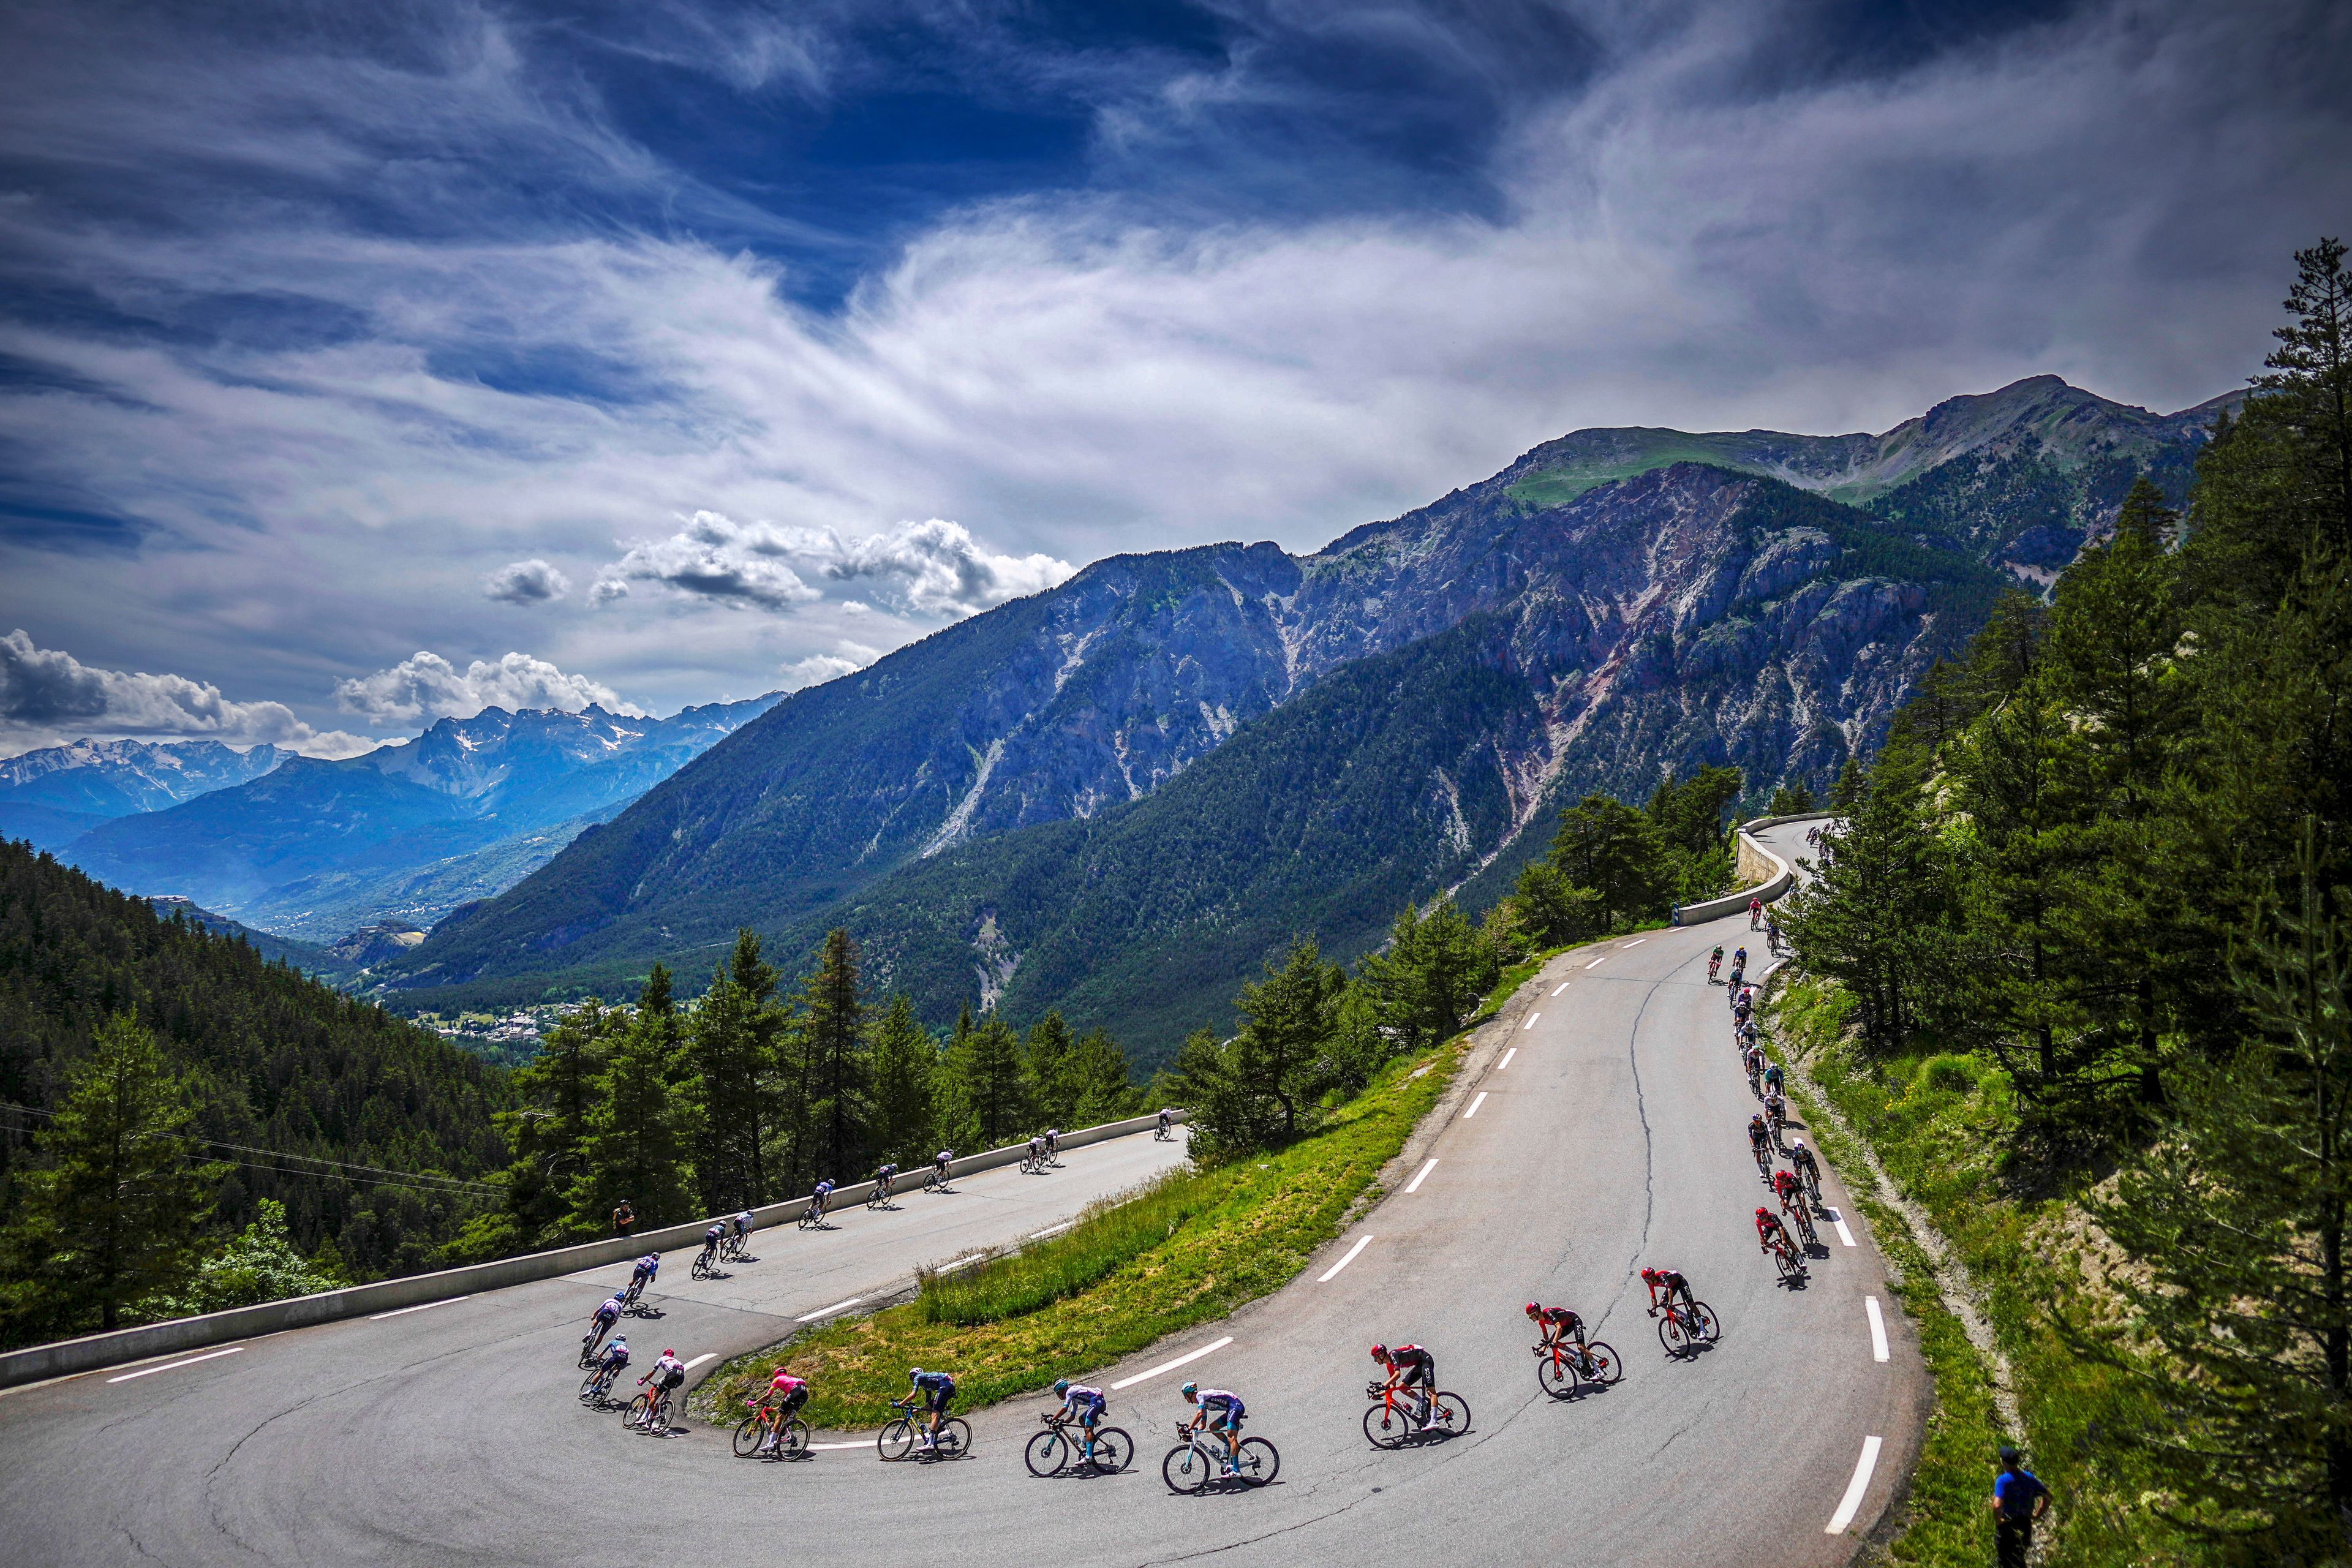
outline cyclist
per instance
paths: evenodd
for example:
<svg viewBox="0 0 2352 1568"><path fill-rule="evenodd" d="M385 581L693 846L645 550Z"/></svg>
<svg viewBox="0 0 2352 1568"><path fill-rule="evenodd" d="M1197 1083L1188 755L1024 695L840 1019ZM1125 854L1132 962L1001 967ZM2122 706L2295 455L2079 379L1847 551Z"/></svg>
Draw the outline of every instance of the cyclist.
<svg viewBox="0 0 2352 1568"><path fill-rule="evenodd" d="M1780 951L1782 941L1781 932L1775 919L1768 917L1765 922L1765 928L1769 951L1776 954Z"/></svg>
<svg viewBox="0 0 2352 1568"><path fill-rule="evenodd" d="M1759 1033L1757 1026L1752 1018L1741 1022L1738 1026L1739 1037L1743 1046L1752 1050L1757 1048Z"/></svg>
<svg viewBox="0 0 2352 1568"><path fill-rule="evenodd" d="M654 1284L659 1263L658 1253L649 1253L635 1261L629 1285L625 1294L625 1300L635 1301L645 1289Z"/></svg>
<svg viewBox="0 0 2352 1568"><path fill-rule="evenodd" d="M1759 897L1751 897L1748 908L1752 931L1759 928L1764 906Z"/></svg>
<svg viewBox="0 0 2352 1568"><path fill-rule="evenodd" d="M898 1168L895 1163L886 1163L878 1168L875 1180L877 1193L880 1200L887 1203L891 1195Z"/></svg>
<svg viewBox="0 0 2352 1568"><path fill-rule="evenodd" d="M592 1316L590 1330L583 1339L583 1350L592 1355L595 1352L606 1333L610 1331L624 1311L625 1303L623 1295L617 1292L598 1305Z"/></svg>
<svg viewBox="0 0 2352 1568"><path fill-rule="evenodd" d="M1050 1162L1057 1160L1059 1130L1050 1127L1042 1134L1046 1159Z"/></svg>
<svg viewBox="0 0 2352 1568"><path fill-rule="evenodd" d="M1060 1378L1054 1384L1054 1393L1064 1400L1060 1415L1065 1420L1076 1419L1084 1434L1083 1457L1090 1460L1093 1457L1094 1431L1096 1425L1108 1410L1107 1395L1099 1389L1075 1384L1066 1378Z"/></svg>
<svg viewBox="0 0 2352 1568"><path fill-rule="evenodd" d="M1816 1193L1819 1189L1819 1168L1815 1155L1801 1139L1793 1139L1791 1142L1790 1157L1792 1164L1806 1181L1809 1189Z"/></svg>
<svg viewBox="0 0 2352 1568"><path fill-rule="evenodd" d="M1771 1135L1762 1112L1751 1114L1748 1129L1752 1152L1761 1166L1767 1162Z"/></svg>
<svg viewBox="0 0 2352 1568"><path fill-rule="evenodd" d="M732 1222L732 1238L735 1251L740 1256L754 1224L754 1217L750 1209L738 1212Z"/></svg>
<svg viewBox="0 0 2352 1568"><path fill-rule="evenodd" d="M1776 1144L1786 1124L1786 1107L1785 1099L1777 1089L1767 1094L1765 1098L1765 1111L1773 1139Z"/></svg>
<svg viewBox="0 0 2352 1568"><path fill-rule="evenodd" d="M942 1148L934 1157L933 1163L936 1173L936 1184L941 1187L947 1186L950 1177L950 1170L954 1154L952 1150Z"/></svg>
<svg viewBox="0 0 2352 1568"><path fill-rule="evenodd" d="M686 1368L674 1351L666 1348L656 1362L640 1380L640 1388L653 1385L648 1391L651 1395L646 1426L648 1431L655 1430L651 1425L663 1400L685 1381Z"/></svg>
<svg viewBox="0 0 2352 1568"><path fill-rule="evenodd" d="M1713 949L1708 959L1708 983L1712 984L1717 983L1725 951L1723 946L1718 943Z"/></svg>
<svg viewBox="0 0 2352 1568"><path fill-rule="evenodd" d="M1678 1300L1685 1310L1694 1309L1696 1305L1692 1289L1680 1270L1644 1266L1639 1273L1648 1289L1650 1300L1648 1315L1654 1318L1662 1306L1671 1311Z"/></svg>
<svg viewBox="0 0 2352 1568"><path fill-rule="evenodd" d="M1795 1171L1777 1171L1772 1179L1773 1190L1778 1194L1783 1214L1793 1212L1794 1207L1802 1202L1803 1184L1801 1177Z"/></svg>
<svg viewBox="0 0 2352 1568"><path fill-rule="evenodd" d="M1232 1475L1237 1469L1238 1435L1245 1415L1245 1405L1238 1395L1220 1389L1201 1390L1195 1383L1188 1382L1181 1386L1181 1394L1187 1403L1198 1405L1197 1412L1186 1429L1200 1430L1205 1422L1210 1431L1220 1436L1227 1451L1223 1473Z"/></svg>
<svg viewBox="0 0 2352 1568"><path fill-rule="evenodd" d="M761 1454L773 1453L781 1438L786 1423L809 1400L810 1389L806 1381L780 1367L774 1373L769 1386L754 1403L761 1408L774 1408L777 1412L773 1424L758 1451Z"/></svg>
<svg viewBox="0 0 2352 1568"><path fill-rule="evenodd" d="M619 1372L626 1367L630 1355L625 1334L616 1333L605 1346L596 1361L595 1369L599 1378L598 1392L600 1397L607 1391Z"/></svg>
<svg viewBox="0 0 2352 1568"><path fill-rule="evenodd" d="M1749 1047L1743 1050L1743 1064L1751 1085L1751 1091L1761 1097L1760 1080L1762 1069L1767 1061L1760 1048Z"/></svg>
<svg viewBox="0 0 2352 1568"><path fill-rule="evenodd" d="M1752 999L1744 990L1735 994L1731 1009L1735 1023L1735 1028L1746 1024L1751 1017L1753 1010Z"/></svg>
<svg viewBox="0 0 2352 1568"><path fill-rule="evenodd" d="M1769 1062L1763 1072L1763 1082L1769 1095L1777 1095L1784 1091L1785 1082L1782 1068L1776 1062Z"/></svg>
<svg viewBox="0 0 2352 1568"><path fill-rule="evenodd" d="M1034 1169L1042 1167L1045 1162L1045 1140L1042 1134L1033 1134L1027 1142L1026 1164Z"/></svg>
<svg viewBox="0 0 2352 1568"><path fill-rule="evenodd" d="M938 1430L950 1407L956 1387L953 1376L946 1372L927 1372L919 1367L910 1369L910 1384L915 1397L924 1400L929 1419L920 1445L926 1451L935 1451Z"/></svg>
<svg viewBox="0 0 2352 1568"><path fill-rule="evenodd" d="M1418 1344L1405 1344L1391 1351L1387 1345L1376 1343L1371 1350L1372 1359L1388 1370L1386 1388L1417 1391L1414 1420L1424 1426L1430 1416L1431 1396L1434 1389L1434 1354Z"/></svg>
<svg viewBox="0 0 2352 1568"><path fill-rule="evenodd" d="M816 1183L812 1194L811 1211L814 1224L822 1225L834 1188L834 1183L829 1179L823 1179Z"/></svg>
<svg viewBox="0 0 2352 1568"><path fill-rule="evenodd" d="M1766 1207L1759 1205L1755 1211L1755 1223L1759 1240L1759 1249L1768 1253L1784 1250L1793 1257L1796 1249L1780 1218Z"/></svg>
<svg viewBox="0 0 2352 1568"><path fill-rule="evenodd" d="M702 1250L694 1267L704 1269L709 1268L717 1258L728 1230L728 1222L721 1221L709 1226L705 1233Z"/></svg>
<svg viewBox="0 0 2352 1568"><path fill-rule="evenodd" d="M1172 1127L1172 1110L1169 1108L1162 1108L1159 1112L1155 1137L1160 1140L1167 1140L1171 1136Z"/></svg>
<svg viewBox="0 0 2352 1568"><path fill-rule="evenodd" d="M1528 1301L1525 1308L1526 1315L1538 1325L1541 1338L1538 1354L1558 1347L1572 1347L1580 1371L1591 1371L1591 1364L1585 1349L1586 1327L1579 1314L1564 1307L1545 1308L1536 1301Z"/></svg>

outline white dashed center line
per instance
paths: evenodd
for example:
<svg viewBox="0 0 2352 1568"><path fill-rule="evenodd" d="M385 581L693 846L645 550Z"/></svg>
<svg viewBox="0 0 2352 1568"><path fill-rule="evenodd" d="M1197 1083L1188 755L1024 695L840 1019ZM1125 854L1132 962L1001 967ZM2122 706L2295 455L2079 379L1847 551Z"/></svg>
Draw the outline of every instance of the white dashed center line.
<svg viewBox="0 0 2352 1568"><path fill-rule="evenodd" d="M1436 1158L1430 1158L1402 1191L1408 1194L1416 1192L1439 1162Z"/></svg>
<svg viewBox="0 0 2352 1568"><path fill-rule="evenodd" d="M1515 1056L1517 1047L1513 1047L1507 1050L1504 1056L1498 1063L1496 1068L1498 1072L1507 1068Z"/></svg>
<svg viewBox="0 0 2352 1568"><path fill-rule="evenodd" d="M1624 944L1626 948L1635 945L1640 945L1648 939L1645 938L1638 938Z"/></svg>
<svg viewBox="0 0 2352 1568"><path fill-rule="evenodd" d="M1591 963L1584 966L1588 971L1602 963L1608 955L1604 953L1600 957L1596 958Z"/></svg>
<svg viewBox="0 0 2352 1568"><path fill-rule="evenodd" d="M1336 1263L1318 1279L1318 1282L1328 1282L1359 1256L1373 1237L1369 1234L1359 1238L1352 1247Z"/></svg>
<svg viewBox="0 0 2352 1568"><path fill-rule="evenodd" d="M1487 1097L1487 1091L1480 1091L1464 1113L1464 1119L1466 1120L1474 1117Z"/></svg>
<svg viewBox="0 0 2352 1568"><path fill-rule="evenodd" d="M1855 1247L1856 1243L1849 1227L1841 1212L1836 1209L1829 1209L1829 1213L1831 1219L1843 1245L1848 1247Z"/></svg>
<svg viewBox="0 0 2352 1568"><path fill-rule="evenodd" d="M1110 1386L1113 1391L1119 1391L1187 1364L1233 1342L1232 1336L1226 1336L1208 1344L1124 1379L1113 1383Z"/></svg>
<svg viewBox="0 0 2352 1568"><path fill-rule="evenodd" d="M1549 994L1552 997L1556 998L1568 988L1570 982L1563 981Z"/></svg>
<svg viewBox="0 0 2352 1568"><path fill-rule="evenodd" d="M1882 1445L1882 1438L1876 1436L1868 1436L1864 1438L1857 1466L1843 1496L1825 1529L1825 1534L1840 1535L1850 1526L1866 1493Z"/></svg>
<svg viewBox="0 0 2352 1568"><path fill-rule="evenodd" d="M839 1312L857 1303L863 1298L855 1296L842 1301L801 1317L797 1321L803 1322L810 1321Z"/></svg>
<svg viewBox="0 0 2352 1568"><path fill-rule="evenodd" d="M139 1370L107 1379L108 1384L118 1384L157 1373L166 1372L238 1352L243 1346L233 1346L203 1354Z"/></svg>
<svg viewBox="0 0 2352 1568"><path fill-rule="evenodd" d="M370 1315L370 1321L377 1321L406 1314L471 1299L470 1295L437 1300Z"/></svg>
<svg viewBox="0 0 2352 1568"><path fill-rule="evenodd" d="M1530 1015L1523 1026L1523 1032L1533 1027L1542 1014L1538 1011Z"/></svg>
<svg viewBox="0 0 2352 1568"><path fill-rule="evenodd" d="M1865 1297L1866 1312L1870 1330L1874 1360L1879 1363L1886 1363L1891 1357L1880 1304L1874 1296Z"/></svg>

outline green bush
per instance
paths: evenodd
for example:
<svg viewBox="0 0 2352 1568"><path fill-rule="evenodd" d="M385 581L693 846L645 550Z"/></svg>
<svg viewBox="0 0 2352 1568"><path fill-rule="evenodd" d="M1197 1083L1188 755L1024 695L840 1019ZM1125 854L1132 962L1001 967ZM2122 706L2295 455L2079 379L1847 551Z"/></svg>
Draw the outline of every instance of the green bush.
<svg viewBox="0 0 2352 1568"><path fill-rule="evenodd" d="M1958 1055L1945 1054L1928 1058L1919 1068L1915 1082L1931 1090L1965 1096L1974 1092L1978 1085L1978 1068L1969 1058Z"/></svg>

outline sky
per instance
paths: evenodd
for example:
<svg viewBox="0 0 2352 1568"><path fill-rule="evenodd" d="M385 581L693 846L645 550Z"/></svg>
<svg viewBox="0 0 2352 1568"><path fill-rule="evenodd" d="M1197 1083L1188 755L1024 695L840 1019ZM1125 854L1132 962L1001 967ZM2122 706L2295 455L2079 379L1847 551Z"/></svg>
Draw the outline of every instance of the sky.
<svg viewBox="0 0 2352 1568"><path fill-rule="evenodd" d="M2298 247L2352 226L2352 6L2298 3L1874 4L1213 0L1205 4L408 0L392 6L13 0L0 72L0 755L79 735L212 738L339 755L490 704L656 711L814 683L1119 552L1267 538L1300 552L1489 475L1537 443L1586 426L1880 431L1946 397L2050 372L2116 400L2170 412L2242 384L2260 366Z"/></svg>

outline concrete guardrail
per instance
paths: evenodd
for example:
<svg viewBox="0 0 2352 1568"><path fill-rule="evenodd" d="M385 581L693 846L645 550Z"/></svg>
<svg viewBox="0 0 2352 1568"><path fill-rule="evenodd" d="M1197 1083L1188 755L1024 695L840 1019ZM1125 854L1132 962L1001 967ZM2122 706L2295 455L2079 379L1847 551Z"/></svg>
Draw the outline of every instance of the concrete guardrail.
<svg viewBox="0 0 2352 1568"><path fill-rule="evenodd" d="M0 1353L0 1388L341 1320L476 1294L609 1265L649 1253L699 1247L713 1216L637 1234L214 1313L163 1321ZM1061 1134L1057 1145L1065 1152L1153 1129L1157 1113ZM1026 1141L954 1162L957 1177L1017 1163L1026 1152ZM801 1197L752 1209L760 1229L800 1219L812 1200ZM865 1202L876 1184L867 1182L835 1188L832 1200L835 1211ZM925 1166L911 1173L919 1181Z"/></svg>
<svg viewBox="0 0 2352 1568"><path fill-rule="evenodd" d="M1744 911L1752 899L1770 904L1792 890L1795 881L1793 868L1783 858L1748 836L1751 830L1812 819L1829 820L1833 814L1812 813L1791 816L1758 818L1741 825L1738 837L1740 862L1746 862L1751 854L1768 862L1771 869L1764 883L1717 898L1676 908L1671 922L1676 926L1690 926Z"/></svg>

